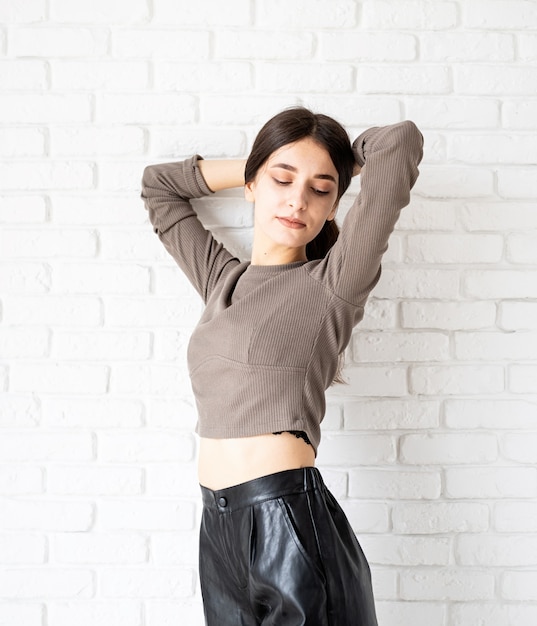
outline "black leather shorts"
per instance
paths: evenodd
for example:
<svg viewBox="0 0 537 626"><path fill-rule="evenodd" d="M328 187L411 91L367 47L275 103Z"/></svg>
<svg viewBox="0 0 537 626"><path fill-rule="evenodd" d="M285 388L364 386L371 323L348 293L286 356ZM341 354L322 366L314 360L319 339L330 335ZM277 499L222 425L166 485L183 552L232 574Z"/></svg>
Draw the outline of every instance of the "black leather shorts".
<svg viewBox="0 0 537 626"><path fill-rule="evenodd" d="M377 626L369 565L343 511L325 485L318 470L312 467L276 473L216 492L202 486L203 512L200 533L200 578L207 626Z"/></svg>

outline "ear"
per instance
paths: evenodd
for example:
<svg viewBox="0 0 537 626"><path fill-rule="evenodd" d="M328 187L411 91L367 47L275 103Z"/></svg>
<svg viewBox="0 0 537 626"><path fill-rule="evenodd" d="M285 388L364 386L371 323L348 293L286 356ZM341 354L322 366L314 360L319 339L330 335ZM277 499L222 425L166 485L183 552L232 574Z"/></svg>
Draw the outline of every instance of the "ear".
<svg viewBox="0 0 537 626"><path fill-rule="evenodd" d="M251 182L246 183L244 187L244 189L245 199L249 202L255 202L255 195L254 190L255 186L253 181L249 181Z"/></svg>
<svg viewBox="0 0 537 626"><path fill-rule="evenodd" d="M329 214L326 219L326 221L333 221L335 218L337 213L339 201L337 201Z"/></svg>

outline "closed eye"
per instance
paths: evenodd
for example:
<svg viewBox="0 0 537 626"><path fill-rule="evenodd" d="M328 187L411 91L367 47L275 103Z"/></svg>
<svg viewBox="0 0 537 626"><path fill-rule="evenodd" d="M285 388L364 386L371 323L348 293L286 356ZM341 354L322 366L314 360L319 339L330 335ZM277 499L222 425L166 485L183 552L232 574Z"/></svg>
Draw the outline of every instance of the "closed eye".
<svg viewBox="0 0 537 626"><path fill-rule="evenodd" d="M313 190L316 194L321 195L326 195L330 193L329 191L326 191L313 188Z"/></svg>
<svg viewBox="0 0 537 626"><path fill-rule="evenodd" d="M291 183L291 181L283 181L273 177L273 180L279 185L290 185Z"/></svg>

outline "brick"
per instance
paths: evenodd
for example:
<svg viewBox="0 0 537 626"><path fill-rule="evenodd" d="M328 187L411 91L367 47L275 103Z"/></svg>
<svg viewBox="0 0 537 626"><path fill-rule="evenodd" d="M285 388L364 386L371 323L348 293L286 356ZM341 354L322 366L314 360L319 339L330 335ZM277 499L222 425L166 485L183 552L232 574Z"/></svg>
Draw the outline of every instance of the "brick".
<svg viewBox="0 0 537 626"><path fill-rule="evenodd" d="M515 535L511 536L491 535L462 535L457 538L456 554L458 564L466 566L497 567L534 567L537 559L537 540L536 536Z"/></svg>
<svg viewBox="0 0 537 626"><path fill-rule="evenodd" d="M400 443L400 459L402 463L417 465L430 464L475 464L490 463L498 459L498 444L495 436L491 434L462 434L441 433L432 435L412 434L402 436Z"/></svg>
<svg viewBox="0 0 537 626"><path fill-rule="evenodd" d="M167 251L160 243L154 233L148 229L138 230L128 228L121 231L106 230L102 230L100 234L100 255L103 259L115 261L120 260L125 261L134 261L142 259L147 262L148 258L155 261L166 261L169 257Z"/></svg>
<svg viewBox="0 0 537 626"><path fill-rule="evenodd" d="M104 124L120 123L125 124L146 124L190 124L195 121L196 111L196 103L193 96L173 93L160 94L150 93L138 94L133 99L132 95L107 93L101 96L98 102L97 113L98 122Z"/></svg>
<svg viewBox="0 0 537 626"><path fill-rule="evenodd" d="M91 504L79 501L59 502L49 500L43 501L42 499L33 501L11 499L0 501L0 529L21 531L84 532L88 530L93 522L94 509ZM52 576L53 570L47 568L47 573ZM33 596L38 595L36 586ZM6 587L1 584L4 594ZM27 573L26 569L20 573Z"/></svg>
<svg viewBox="0 0 537 626"><path fill-rule="evenodd" d="M527 365L521 365L519 366L515 365L510 367L509 372L509 389L515 393L535 393L537 377L537 366Z"/></svg>
<svg viewBox="0 0 537 626"><path fill-rule="evenodd" d="M116 360L129 361L147 359L151 354L151 334L142 332L104 332L102 330L98 332L66 331L54 332L52 347L52 357L62 360L105 361Z"/></svg>
<svg viewBox="0 0 537 626"><path fill-rule="evenodd" d="M525 433L520 433L506 434L503 436L502 449L503 456L509 460L521 463L537 464L537 433L529 431Z"/></svg>
<svg viewBox="0 0 537 626"><path fill-rule="evenodd" d="M135 298L109 298L105 304L105 322L112 327L117 326L121 327L180 328L192 329L193 325L197 323L202 311L202 304L201 299L185 298L178 302L177 298L165 297Z"/></svg>
<svg viewBox="0 0 537 626"><path fill-rule="evenodd" d="M138 194L107 195L101 192L89 196L57 195L52 198L52 221L56 224L84 224L93 226L98 223L103 226L120 224L124 227L127 223L131 226L138 224L146 224L147 218L147 213L144 209ZM137 206L139 210L132 210Z"/></svg>
<svg viewBox="0 0 537 626"><path fill-rule="evenodd" d="M507 100L502 105L502 118L503 126L508 129L533 129L537 128L537 102L533 101L521 101L515 100L511 101Z"/></svg>
<svg viewBox="0 0 537 626"><path fill-rule="evenodd" d="M37 123L83 123L91 121L92 111L92 101L90 95L60 94L32 94L31 99L22 94L3 94L0 106L0 112L4 124Z"/></svg>
<svg viewBox="0 0 537 626"><path fill-rule="evenodd" d="M493 173L489 170L485 169L454 166L431 167L425 166L421 168L422 174L417 184L418 189L420 194L431 198L473 198L494 195L494 180Z"/></svg>
<svg viewBox="0 0 537 626"><path fill-rule="evenodd" d="M243 199L231 198L224 198L220 200L214 198L208 198L204 203L194 203L195 210L205 226L209 228L216 228L224 226L235 228L242 228L253 227L253 216L252 205Z"/></svg>
<svg viewBox="0 0 537 626"><path fill-rule="evenodd" d="M0 157L6 158L33 157L44 156L45 148L46 134L42 129L36 128L0 128ZM22 205L22 200L13 198L13 212ZM31 199L27 199L27 202L31 203ZM35 202L37 205L38 198Z"/></svg>
<svg viewBox="0 0 537 626"><path fill-rule="evenodd" d="M537 404L520 400L489 400L482 398L478 400L449 400L444 404L445 426L456 429L490 429L494 430L505 429L530 428L534 426L537 416Z"/></svg>
<svg viewBox="0 0 537 626"><path fill-rule="evenodd" d="M498 177L498 192L501 197L506 198L518 198L525 199L537 197L537 184L535 180L535 170L531 168L523 168L513 169L509 168L509 171L505 170L499 170L497 175Z"/></svg>
<svg viewBox="0 0 537 626"><path fill-rule="evenodd" d="M178 397L191 393L191 387L187 372L179 369L175 365L167 364L142 365L116 364L112 369L110 388L112 393L126 394L135 396L148 395Z"/></svg>
<svg viewBox="0 0 537 626"><path fill-rule="evenodd" d="M496 305L492 302L432 302L423 301L419 302L401 302L401 324L403 328L413 328L447 330L464 330L492 328L496 320Z"/></svg>
<svg viewBox="0 0 537 626"><path fill-rule="evenodd" d="M6 196L0 198L0 222L5 223L38 223L46 221L47 215L47 204L44 197L36 196L27 196L21 195L17 197Z"/></svg>
<svg viewBox="0 0 537 626"><path fill-rule="evenodd" d="M27 395L1 394L0 397L0 427L5 428L25 428L37 426L41 418L41 407L40 403L35 396L29 394Z"/></svg>
<svg viewBox="0 0 537 626"><path fill-rule="evenodd" d="M49 85L48 80L46 63L38 60L5 60L0 62L0 81L6 93L3 94L1 110L3 119L5 114L9 115L10 110L14 112L9 105L10 101L17 101L22 102L23 97L19 96L14 96L8 93L9 90L16 90L35 91L47 89Z"/></svg>
<svg viewBox="0 0 537 626"><path fill-rule="evenodd" d="M490 96L499 96L503 98L511 96L519 96L534 93L537 88L537 68L529 66L503 65L492 65L462 64L453 68L454 74L454 90L456 94Z"/></svg>
<svg viewBox="0 0 537 626"><path fill-rule="evenodd" d="M396 271L391 269L384 269L380 280L372 293L379 298L430 299L456 299L459 292L459 272L455 270L419 269L407 270L401 269Z"/></svg>
<svg viewBox="0 0 537 626"><path fill-rule="evenodd" d="M193 431L197 421L197 412L194 403L194 399L189 397L182 399L172 398L174 399L158 398L149 398L146 414L146 424L154 428L172 428L178 430L189 431Z"/></svg>
<svg viewBox="0 0 537 626"><path fill-rule="evenodd" d="M20 359L46 357L49 353L49 331L42 329L30 331L27 329L7 327L5 328L0 328L0 353L3 359L12 359L16 360Z"/></svg>
<svg viewBox="0 0 537 626"><path fill-rule="evenodd" d="M110 569L103 572L101 580L101 586L103 597L124 598L178 598L192 596L194 588L194 579L192 570L183 568L170 568L164 569L148 568L144 570L123 568L114 570Z"/></svg>
<svg viewBox="0 0 537 626"><path fill-rule="evenodd" d="M418 97L409 96L405 102L405 109L409 119L416 119L422 128L459 129L495 128L499 125L500 115L500 105L497 101L480 98L468 98L460 97L454 98L430 97L425 95Z"/></svg>
<svg viewBox="0 0 537 626"><path fill-rule="evenodd" d="M146 62L126 61L115 62L110 60L94 61L63 60L61 61L51 61L52 88L59 90L70 90L93 91L97 90L130 91L143 91L148 88L149 80L149 67Z"/></svg>
<svg viewBox="0 0 537 626"><path fill-rule="evenodd" d="M225 7L219 0L206 0L202 3L182 3L179 11L176 0L154 0L153 4L154 8L153 23L158 24L164 24L168 26L172 24L178 24L182 26L196 26L214 28L221 26L248 26L251 22L251 6L248 0L237 0Z"/></svg>
<svg viewBox="0 0 537 626"><path fill-rule="evenodd" d="M385 500L408 500L435 499L440 496L441 486L441 477L439 472L429 471L423 472L396 470L389 469L385 470L351 469L349 473L349 497L365 499L369 498Z"/></svg>
<svg viewBox="0 0 537 626"><path fill-rule="evenodd" d="M247 141L244 131L215 127L207 129L197 128L191 130L185 129L178 135L173 128L157 128L151 129L150 141L152 154L171 160L180 160L194 154L198 153L210 158L238 158L247 153ZM219 200L223 202L224 198L219 195Z"/></svg>
<svg viewBox="0 0 537 626"><path fill-rule="evenodd" d="M525 270L527 271L503 270L474 270L466 272L464 279L464 283L465 293L469 296L484 299L490 299L537 298L537 271Z"/></svg>
<svg viewBox="0 0 537 626"><path fill-rule="evenodd" d="M17 296L9 297L4 300L4 323L9 324L19 324L26 327L31 326L53 326L60 327L97 326L102 323L102 307L99 298L88 296L69 296L48 294L39 296Z"/></svg>
<svg viewBox="0 0 537 626"><path fill-rule="evenodd" d="M188 343L190 338L190 332L181 330L160 330L154 334L154 356L156 360L160 362L165 361L171 361L181 363L186 363Z"/></svg>
<svg viewBox="0 0 537 626"><path fill-rule="evenodd" d="M93 456L93 450L92 437L90 433L63 433L59 436L53 432L3 431L0 443L1 456L4 460L21 461L55 461L92 460Z"/></svg>
<svg viewBox="0 0 537 626"><path fill-rule="evenodd" d="M536 239L535 235L529 234L517 234L507 236L506 257L511 263L532 264L537 264L537 254Z"/></svg>
<svg viewBox="0 0 537 626"><path fill-rule="evenodd" d="M131 626L142 626L142 604L135 600L120 600L106 601L94 599L88 602L79 601L67 603L47 602L47 614L50 626L71 626L75 623L79 626L116 626L120 624L127 624Z"/></svg>
<svg viewBox="0 0 537 626"><path fill-rule="evenodd" d="M537 330L537 303L533 302L525 302L508 301L500 303L500 318L499 327L505 330Z"/></svg>
<svg viewBox="0 0 537 626"><path fill-rule="evenodd" d="M101 264L85 265L74 263L59 266L54 276L55 288L66 294L132 294L149 292L149 269L140 265L116 264Z"/></svg>
<svg viewBox="0 0 537 626"><path fill-rule="evenodd" d="M388 29L431 30L438 30L450 28L457 24L457 5L452 2L443 2L431 3L424 1L413 1L391 2L377 1L373 4L363 3L362 24L369 29L377 29L384 30Z"/></svg>
<svg viewBox="0 0 537 626"><path fill-rule="evenodd" d="M533 28L537 27L537 8L533 2L525 0L513 1L497 0L493 3L482 0L464 5L463 18L463 25L468 28L491 29L520 29Z"/></svg>
<svg viewBox="0 0 537 626"><path fill-rule="evenodd" d="M240 59L249 60L258 59L262 60L291 59L295 60L308 59L312 56L315 41L312 33L297 31L284 32L251 30L239 31L228 31L222 30L214 33L215 39L215 58L220 59Z"/></svg>
<svg viewBox="0 0 537 626"><path fill-rule="evenodd" d="M481 533L489 528L489 508L486 504L468 503L450 503L440 502L438 503L418 503L396 504L393 510L393 528L396 533L419 534L466 533Z"/></svg>
<svg viewBox="0 0 537 626"><path fill-rule="evenodd" d="M90 5L83 5L79 6L74 4L68 0L53 0L51 3L50 14L52 20L56 22L77 23L102 23L104 24L115 23L127 24L135 22L146 21L149 17L149 8L146 0L132 0L128 3L120 2L115 2L111 3L106 0L96 0Z"/></svg>
<svg viewBox="0 0 537 626"><path fill-rule="evenodd" d="M450 140L449 145L448 157L454 160L469 163L480 164L485 163L498 164L502 163L509 164L532 164L536 162L534 151L535 138L531 136L512 133L502 135L498 133L492 135L472 134L471 136L453 135Z"/></svg>
<svg viewBox="0 0 537 626"><path fill-rule="evenodd" d="M407 383L406 368L402 367L387 367L379 366L375 367L359 366L354 365L344 368L343 377L349 385L338 385L331 388L330 395L374 396L383 397L398 397L406 395L407 391Z"/></svg>
<svg viewBox="0 0 537 626"><path fill-rule="evenodd" d="M151 600L145 603L145 617L147 626L173 626L177 619L177 615L181 615L184 622L190 626L204 626L205 622L201 600L194 598L182 600L163 600L157 601Z"/></svg>
<svg viewBox="0 0 537 626"><path fill-rule="evenodd" d="M26 602L24 604L17 602L11 602L3 601L0 605L0 624L7 626L14 624L18 626L42 626L43 612L43 608L41 604Z"/></svg>
<svg viewBox="0 0 537 626"><path fill-rule="evenodd" d="M342 31L321 33L320 46L322 58L329 60L347 60L371 62L412 61L416 59L417 49L417 41L413 35L386 32L374 33L363 32L359 38L355 32L348 32Z"/></svg>
<svg viewBox="0 0 537 626"><path fill-rule="evenodd" d="M388 430L434 428L438 426L440 409L438 402L430 402L423 400L417 401L410 399L384 400L378 398L373 400L362 400L355 402L344 402L344 430Z"/></svg>
<svg viewBox="0 0 537 626"><path fill-rule="evenodd" d="M535 205L531 203L497 202L489 204L469 202L464 205L460 215L461 224L466 230L473 231L498 231L503 233L507 231L520 230L525 231L533 227L535 222Z"/></svg>
<svg viewBox="0 0 537 626"><path fill-rule="evenodd" d="M198 498L200 490L197 475L197 469L192 463L154 463L147 467L146 475L147 474L145 483L147 492L150 496L160 496L164 497L175 496L194 498ZM180 564L178 561L173 564Z"/></svg>
<svg viewBox="0 0 537 626"><path fill-rule="evenodd" d="M46 28L24 27L13 30L10 40L10 53L17 57L43 57L48 60L52 57L88 57L103 56L107 54L109 34L106 29L95 29L51 26Z"/></svg>
<svg viewBox="0 0 537 626"><path fill-rule="evenodd" d="M347 433L343 435L329 434L324 436L322 444L319 449L318 461L320 465L333 466L380 464L392 463L395 459L395 443L392 437L384 435L356 435Z"/></svg>
<svg viewBox="0 0 537 626"><path fill-rule="evenodd" d="M192 460L195 451L194 440L190 434L174 433L167 431L154 431L142 429L137 432L122 432L104 431L99 433L97 450L99 461L118 463L160 462L166 461L182 463Z"/></svg>
<svg viewBox="0 0 537 626"><path fill-rule="evenodd" d="M47 15L47 4L46 0L28 0L23 3L16 3L6 2L0 4L0 22L21 23L37 22L44 21Z"/></svg>
<svg viewBox="0 0 537 626"><path fill-rule="evenodd" d="M11 465L6 467L0 466L0 493L7 495L16 494L20 495L25 494L33 494L42 493L44 484L42 468L27 466L17 466Z"/></svg>
<svg viewBox="0 0 537 626"><path fill-rule="evenodd" d="M370 126L396 122L401 121L401 105L398 99L387 96L380 97L355 95L350 99L344 95L331 95L313 93L305 94L302 98L304 105L315 111L324 113L333 117L346 126L354 139L361 131ZM347 195L343 199L343 203L353 188L358 188L359 181L354 180ZM340 209L344 206L342 202Z"/></svg>
<svg viewBox="0 0 537 626"><path fill-rule="evenodd" d="M95 585L93 572L79 569L62 569L58 568L34 569L0 570L0 585L6 597L24 599L45 598L49 599L60 598L90 598L94 595Z"/></svg>
<svg viewBox="0 0 537 626"><path fill-rule="evenodd" d="M394 362L441 361L449 358L449 342L448 337L440 333L422 332L396 332L392 333L384 332L382 333L359 333L354 336L353 342L354 360L358 362Z"/></svg>
<svg viewBox="0 0 537 626"><path fill-rule="evenodd" d="M446 601L493 600L495 580L494 574L478 572L466 572L458 569L450 568L430 571L425 570L417 572L404 572L401 577L401 598L407 600L427 600Z"/></svg>
<svg viewBox="0 0 537 626"><path fill-rule="evenodd" d="M263 85L263 89L272 92L284 92L294 94L298 92L322 92L327 90L333 93L351 92L353 85L353 71L351 66L346 64L322 64L318 63L314 65L289 63L264 63L256 66L256 84Z"/></svg>
<svg viewBox="0 0 537 626"><path fill-rule="evenodd" d="M520 33L517 35L518 45L518 58L523 61L534 62L537 58L537 38L535 34L528 34Z"/></svg>
<svg viewBox="0 0 537 626"><path fill-rule="evenodd" d="M452 92L452 80L450 68L446 67L421 65L415 65L380 66L360 66L357 71L357 90L359 94L446 94Z"/></svg>
<svg viewBox="0 0 537 626"><path fill-rule="evenodd" d="M537 470L533 468L455 468L446 470L446 495L451 498L493 499L498 498L534 497L537 493Z"/></svg>
<svg viewBox="0 0 537 626"><path fill-rule="evenodd" d="M53 190L91 189L94 184L94 171L92 163L72 162L34 163L30 169L27 162L0 163L0 177L2 189L11 190Z"/></svg>
<svg viewBox="0 0 537 626"><path fill-rule="evenodd" d="M457 226L459 222L457 212L457 202L452 200L446 201L430 199L423 201L417 200L415 196L411 201L410 205L403 211L397 225L397 230L402 231L410 230L411 231L421 230L426 231L448 231L452 232Z"/></svg>
<svg viewBox="0 0 537 626"><path fill-rule="evenodd" d="M501 393L505 388L503 367L497 366L447 365L445 366L412 366L410 373L410 388L413 393L432 395L438 394L447 395L494 393Z"/></svg>
<svg viewBox="0 0 537 626"><path fill-rule="evenodd" d="M210 63L194 63L160 62L156 68L154 79L155 86L158 90L167 91L183 90L185 92L219 92L224 90L237 91L252 90L252 80L250 64L243 62L233 62L219 63L214 61Z"/></svg>
<svg viewBox="0 0 537 626"><path fill-rule="evenodd" d="M216 34L201 30L189 32L182 29L179 36L176 30L160 29L153 25L149 31L147 28L141 29L122 28L112 34L112 48L114 57L129 59L142 58L153 58L157 59L166 58L186 60L190 59L195 60L208 59L210 55L210 36ZM233 36L238 36L241 34L234 31Z"/></svg>
<svg viewBox="0 0 537 626"><path fill-rule="evenodd" d="M104 500L99 503L97 513L99 530L148 530L152 532L159 531L184 531L193 529L195 520L195 507L190 501L145 499L133 500L131 499L118 500Z"/></svg>
<svg viewBox="0 0 537 626"><path fill-rule="evenodd" d="M137 161L133 162L121 160L113 160L106 163L102 163L100 167L98 176L100 189L105 191L105 193L114 192L118 192L134 194L139 194L140 188L140 173L143 169L142 162ZM139 207L139 199L137 204Z"/></svg>
<svg viewBox="0 0 537 626"><path fill-rule="evenodd" d="M283 0L261 0L256 4L255 23L260 24L265 28L270 27L289 29L314 28L318 29L343 27L348 28L356 25L356 10L355 3L350 0L341 0L336 3L325 0L296 0L291 4Z"/></svg>
<svg viewBox="0 0 537 626"><path fill-rule="evenodd" d="M53 561L60 564L125 564L147 563L148 549L148 541L144 536L136 534L110 534L88 533L67 534L57 534L52 538L50 550Z"/></svg>
<svg viewBox="0 0 537 626"><path fill-rule="evenodd" d="M396 324L397 315L396 304L393 302L385 300L378 300L371 298L367 303L365 310L364 317L360 324L358 332L365 330L375 330L392 329Z"/></svg>
<svg viewBox="0 0 537 626"><path fill-rule="evenodd" d="M47 492L51 494L68 495L92 495L107 496L136 495L142 493L143 475L142 470L138 468L107 466L71 466L48 466L47 471Z"/></svg>
<svg viewBox="0 0 537 626"><path fill-rule="evenodd" d="M81 230L55 230L42 228L38 230L24 229L3 229L0 235L0 250L2 250L2 256L14 258L31 258L35 257L42 258L80 258L97 256L97 238L95 233Z"/></svg>
<svg viewBox="0 0 537 626"><path fill-rule="evenodd" d="M109 374L107 365L91 365L48 363L26 363L12 365L10 377L10 391L25 392L64 393L68 390L71 394L80 393L102 393L106 392Z"/></svg>
<svg viewBox="0 0 537 626"><path fill-rule="evenodd" d="M512 333L482 332L475 333L469 332L455 333L455 355L458 360L485 360L489 361L508 360L533 360L537 351L537 332L516 332Z"/></svg>
<svg viewBox="0 0 537 626"><path fill-rule="evenodd" d="M260 128L268 119L287 107L291 106L296 103L287 96L276 97L244 96L239 99L235 97L222 95L205 95L200 98L200 122L203 126L215 124L220 125L247 125L255 125Z"/></svg>
<svg viewBox="0 0 537 626"><path fill-rule="evenodd" d="M482 32L478 33L466 32L451 32L441 33L436 32L432 33L424 33L420 38L420 58L426 62L439 62L443 63L458 62L466 63L476 61L494 62L513 61L515 56L515 38L510 34L503 34L492 32Z"/></svg>
<svg viewBox="0 0 537 626"><path fill-rule="evenodd" d="M387 533L390 527L390 515L388 507L382 503L366 503L347 500L343 500L341 503L342 508L351 526L355 533Z"/></svg>
<svg viewBox="0 0 537 626"><path fill-rule="evenodd" d="M533 533L537 532L537 504L533 497L532 501L520 502L497 502L494 508L494 528L498 531L508 533L521 533L519 532Z"/></svg>
<svg viewBox="0 0 537 626"><path fill-rule="evenodd" d="M379 623L389 626L406 626L409 624L419 624L422 619L425 624L444 624L446 617L446 608L442 604L436 603L396 601L392 602L376 602L376 611Z"/></svg>
<svg viewBox="0 0 537 626"><path fill-rule="evenodd" d="M411 566L435 566L448 565L450 560L451 544L451 538L392 536L382 536L384 537L370 536L361 538L360 542L367 556L368 560L372 565Z"/></svg>
<svg viewBox="0 0 537 626"><path fill-rule="evenodd" d="M452 606L452 616L454 626L466 626L473 623L477 624L481 622L485 626L506 626L506 624L533 624L537 619L537 606L527 605L518 605L513 603L501 604L498 600L497 602L480 604L472 603L457 603Z"/></svg>
<svg viewBox="0 0 537 626"><path fill-rule="evenodd" d="M159 533L153 535L151 543L151 561L157 565L162 566L183 566L197 567L199 556L198 543L199 545L199 538L197 528L196 531L180 533Z"/></svg>

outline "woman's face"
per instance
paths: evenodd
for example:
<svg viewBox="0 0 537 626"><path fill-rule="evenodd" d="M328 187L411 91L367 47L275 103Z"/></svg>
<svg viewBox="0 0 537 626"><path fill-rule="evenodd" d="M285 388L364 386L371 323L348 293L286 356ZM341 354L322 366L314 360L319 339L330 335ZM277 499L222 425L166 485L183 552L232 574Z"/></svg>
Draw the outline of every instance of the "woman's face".
<svg viewBox="0 0 537 626"><path fill-rule="evenodd" d="M339 176L326 149L310 138L305 138L284 146L273 153L257 173L255 180L245 185L245 195L247 200L255 203L254 241L254 254L266 258L271 258L273 262L288 262L306 259L305 246L314 239L321 230L326 220L334 219L337 207L338 180Z"/></svg>

